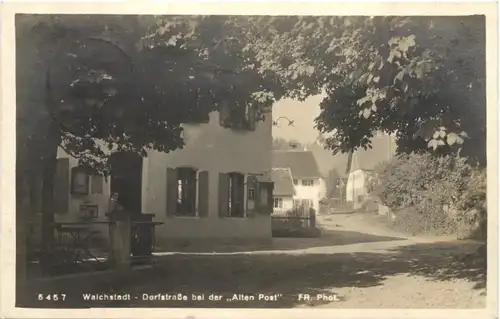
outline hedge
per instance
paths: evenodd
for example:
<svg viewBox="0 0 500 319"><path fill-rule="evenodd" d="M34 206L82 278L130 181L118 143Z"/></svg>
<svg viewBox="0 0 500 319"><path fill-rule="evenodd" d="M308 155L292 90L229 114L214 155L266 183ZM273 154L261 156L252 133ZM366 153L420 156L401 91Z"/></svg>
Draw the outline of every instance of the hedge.
<svg viewBox="0 0 500 319"><path fill-rule="evenodd" d="M486 170L470 166L465 158L451 155L440 157L429 154L412 154L400 155L389 162L378 166L373 177L368 182L368 191L380 198L383 204L389 207L396 215L395 226L412 233L456 234L460 237L478 237L482 239L486 237Z"/></svg>

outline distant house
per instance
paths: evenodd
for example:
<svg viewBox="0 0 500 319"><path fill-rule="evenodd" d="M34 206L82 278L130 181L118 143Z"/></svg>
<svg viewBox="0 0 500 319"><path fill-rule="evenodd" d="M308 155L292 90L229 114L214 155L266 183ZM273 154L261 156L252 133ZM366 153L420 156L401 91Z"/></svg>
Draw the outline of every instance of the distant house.
<svg viewBox="0 0 500 319"><path fill-rule="evenodd" d="M367 188L367 184L375 168L379 165L391 159L395 155L395 150L393 137L386 135L377 135L372 140L372 148L370 149L356 151L353 156L350 173L347 180L346 191L346 201L353 204L354 208L359 208L366 196L369 195Z"/></svg>
<svg viewBox="0 0 500 319"><path fill-rule="evenodd" d="M273 171L279 169L288 169L291 174L292 180L294 187L293 203L294 207L302 206L314 208L317 212L319 208L319 202L324 191L324 183L321 182L321 177L316 160L312 152L300 150L276 150L278 151L273 151L272 162ZM274 199L282 197L275 190L273 194Z"/></svg>
<svg viewBox="0 0 500 319"><path fill-rule="evenodd" d="M275 211L285 211L293 209L293 202L295 194L295 188L293 183L293 179L289 168L273 168L271 174L274 185L273 194L273 207Z"/></svg>

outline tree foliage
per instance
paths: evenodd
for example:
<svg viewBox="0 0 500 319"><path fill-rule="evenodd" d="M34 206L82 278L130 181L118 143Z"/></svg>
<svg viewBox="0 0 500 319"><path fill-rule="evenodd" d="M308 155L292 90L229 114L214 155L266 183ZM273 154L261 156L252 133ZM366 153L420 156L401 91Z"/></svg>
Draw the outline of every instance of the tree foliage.
<svg viewBox="0 0 500 319"><path fill-rule="evenodd" d="M144 156L150 148L166 152L182 147L182 123L205 120L208 113L225 105L236 111L251 105L258 109L261 116L282 96L302 99L315 94L325 94L315 126L322 132L329 135L324 144L334 152L350 152L360 147L367 148L375 131L397 134L398 152L426 151L430 149L442 154L459 150L474 160L485 161L485 100L484 17L306 17L141 16L83 16L45 15L26 18L27 32L34 32L39 39L36 49L48 57L52 95L51 112L61 129L62 145L68 152L98 171L105 171L108 148L112 147L139 153Z"/></svg>
<svg viewBox="0 0 500 319"><path fill-rule="evenodd" d="M70 155L79 158L81 164L97 172L106 174L109 168L107 160L111 150L130 151L146 156L149 149L166 152L183 147L182 124L206 122L210 112L226 105L234 112L249 106L255 108L261 120L274 102L273 92L278 82L269 77L258 74L255 68L258 64L251 51L243 52L242 30L231 26L228 18L195 16L191 17L123 16L65 16L44 15L40 16L27 16L18 23L26 30L18 38L22 41L30 41L26 33L34 33L39 39L34 48L44 55L47 66L47 89L50 99L48 107L52 117L60 132L61 139L60 144Z"/></svg>
<svg viewBox="0 0 500 319"><path fill-rule="evenodd" d="M303 99L312 94L324 94L320 114L316 120L317 128L323 133L333 133L326 140L326 146L335 152L347 152L362 147L370 147L370 139L376 131L397 134L398 153L431 150L441 154L459 151L475 161L485 162L485 21L483 16L455 17L259 17L249 21L255 25L266 25L266 30L255 28L252 34L254 41L249 44L262 62L261 73L274 72L287 89L286 96Z"/></svg>

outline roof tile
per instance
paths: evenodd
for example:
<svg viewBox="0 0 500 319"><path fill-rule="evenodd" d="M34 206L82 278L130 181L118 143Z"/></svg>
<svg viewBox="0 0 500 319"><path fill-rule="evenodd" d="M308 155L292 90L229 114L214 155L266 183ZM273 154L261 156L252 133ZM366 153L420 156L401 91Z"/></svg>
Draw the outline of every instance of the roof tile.
<svg viewBox="0 0 500 319"><path fill-rule="evenodd" d="M273 153L273 168L290 168L293 178L317 178L321 177L318 165L314 156L311 151L284 150L274 150Z"/></svg>

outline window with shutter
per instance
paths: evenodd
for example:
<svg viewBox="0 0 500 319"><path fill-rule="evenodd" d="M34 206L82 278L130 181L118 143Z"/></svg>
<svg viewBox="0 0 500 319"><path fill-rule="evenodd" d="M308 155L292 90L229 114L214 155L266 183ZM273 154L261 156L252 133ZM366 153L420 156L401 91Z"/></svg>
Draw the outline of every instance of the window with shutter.
<svg viewBox="0 0 500 319"><path fill-rule="evenodd" d="M220 125L224 127L233 129L238 130L255 130L256 122L256 109L251 105L236 105L232 107L226 104L220 107L219 111L220 119Z"/></svg>
<svg viewBox="0 0 500 319"><path fill-rule="evenodd" d="M54 185L55 212L58 214L62 214L67 213L69 209L70 177L69 158L58 158L56 164L56 171Z"/></svg>

